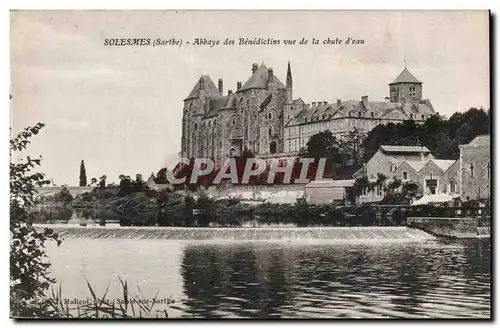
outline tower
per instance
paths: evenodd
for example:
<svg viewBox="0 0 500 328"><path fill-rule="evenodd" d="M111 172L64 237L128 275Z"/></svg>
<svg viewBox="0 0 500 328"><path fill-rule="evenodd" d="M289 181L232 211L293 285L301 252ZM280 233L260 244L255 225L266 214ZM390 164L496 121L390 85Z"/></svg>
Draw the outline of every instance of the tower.
<svg viewBox="0 0 500 328"><path fill-rule="evenodd" d="M286 104L292 104L293 100L293 83L291 70L290 63L288 60L287 76L286 77Z"/></svg>
<svg viewBox="0 0 500 328"><path fill-rule="evenodd" d="M417 79L407 68L405 64L404 70L400 74L393 82L389 84L390 98L390 102L397 103L406 103L411 102L418 101L422 100L422 82Z"/></svg>

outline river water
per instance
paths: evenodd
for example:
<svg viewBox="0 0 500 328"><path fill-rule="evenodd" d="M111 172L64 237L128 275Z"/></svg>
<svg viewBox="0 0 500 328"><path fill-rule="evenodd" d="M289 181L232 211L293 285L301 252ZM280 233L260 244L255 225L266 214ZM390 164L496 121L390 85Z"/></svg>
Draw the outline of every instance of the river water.
<svg viewBox="0 0 500 328"><path fill-rule="evenodd" d="M47 249L53 264L53 274L61 284L62 294L67 298L85 299L89 294L85 279L91 283L100 297L109 285L108 299L120 299L121 291L118 276L127 280L133 292L142 295L141 299L161 300L171 296L176 303L169 305L155 304L157 310L167 309L169 317L236 318L421 318L490 318L490 239L447 243L439 241L376 243L339 243L320 241L233 242L127 239L84 239L65 239L59 248L50 242Z"/></svg>

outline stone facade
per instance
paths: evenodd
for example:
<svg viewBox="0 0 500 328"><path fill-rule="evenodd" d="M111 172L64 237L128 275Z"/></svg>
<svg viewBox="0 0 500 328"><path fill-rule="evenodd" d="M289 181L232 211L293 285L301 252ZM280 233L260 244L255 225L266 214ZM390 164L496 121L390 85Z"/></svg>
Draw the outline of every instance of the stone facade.
<svg viewBox="0 0 500 328"><path fill-rule="evenodd" d="M289 62L285 85L274 75L273 70L265 65L252 64L251 75L244 84L238 82L235 92L229 90L224 96L223 80L219 78L217 87L208 75L201 76L184 102L182 125L181 153L183 157L206 157L213 158L219 168L226 157L241 155L244 150L249 150L259 157L281 157L294 156L305 146L312 135L321 131L328 130L339 137L356 128L365 134L379 124L409 120L422 122L435 113L430 101L422 99L422 84L406 68L390 86L389 91L392 97L387 97L385 102L368 101L368 97L362 97L360 101L340 101L330 105L327 101L313 102L307 105L301 98L293 100L293 80Z"/></svg>
<svg viewBox="0 0 500 328"><path fill-rule="evenodd" d="M491 194L491 164L490 141L490 135L481 135L476 137L473 141L466 145L460 145L460 193L462 200L473 199L482 199L489 198Z"/></svg>
<svg viewBox="0 0 500 328"><path fill-rule="evenodd" d="M447 188L448 186L445 172L457 161L451 160L442 160L432 159L427 162L418 173L419 181L420 191L423 195L436 194L443 194L447 193Z"/></svg>
<svg viewBox="0 0 500 328"><path fill-rule="evenodd" d="M403 172L408 172L408 178L412 177L418 180L418 176L409 174L416 171L412 166L416 166L419 162L422 167L428 160L435 158L426 147L414 146L389 146L383 145L370 159L361 170L355 173L356 177L366 176L372 183L377 180L378 174L382 174L389 179L397 178L403 180ZM360 196L358 201L362 203L367 202L376 202L382 200L385 195L384 191L377 187L374 191L369 191L365 192Z"/></svg>

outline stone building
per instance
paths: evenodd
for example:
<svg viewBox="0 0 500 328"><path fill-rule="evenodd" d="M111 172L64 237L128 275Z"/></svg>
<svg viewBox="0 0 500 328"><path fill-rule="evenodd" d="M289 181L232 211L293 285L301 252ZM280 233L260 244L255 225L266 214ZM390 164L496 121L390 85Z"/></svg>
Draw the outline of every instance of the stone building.
<svg viewBox="0 0 500 328"><path fill-rule="evenodd" d="M482 199L489 198L491 194L491 164L490 141L490 135L480 135L468 144L464 145L460 145L460 157L459 161L460 171L460 194L462 200L475 199Z"/></svg>
<svg viewBox="0 0 500 328"><path fill-rule="evenodd" d="M366 176L370 182L377 182L378 174L382 174L388 179L393 179L397 177L402 180L406 172L407 179L411 178L418 180L418 172L429 160L434 158L427 147L413 146L394 146L382 145L379 149L354 176L355 178ZM375 190L364 192L359 198L359 202L374 202L382 200L385 194L378 185Z"/></svg>
<svg viewBox="0 0 500 328"><path fill-rule="evenodd" d="M420 191L423 195L436 194L446 194L448 187L446 177L446 173L449 168L457 161L453 160L449 160L431 159L426 163L418 173Z"/></svg>
<svg viewBox="0 0 500 328"><path fill-rule="evenodd" d="M321 131L330 130L335 136L339 138L356 128L363 133L367 133L378 125L392 122L397 123L407 120L413 120L420 124L436 113L429 99L422 99L422 83L413 76L406 67L401 73L389 86L390 97L386 97L385 101L369 101L368 96L364 96L359 100L351 100L343 101L339 98L335 103L331 104L325 101L314 102L310 105L306 105L301 99L295 100L293 105L298 114L287 122L285 129L285 152L297 152L306 145L311 136Z"/></svg>
<svg viewBox="0 0 500 328"><path fill-rule="evenodd" d="M183 157L206 157L213 158L218 166L229 156L239 156L245 150L249 150L259 157L284 157L296 155L313 134L327 129L339 137L356 128L365 133L380 124L410 120L422 122L435 113L430 101L422 99L422 82L418 81L406 68L389 86L390 97L386 97L386 101L369 101L367 96L362 97L360 101L351 100L347 101L338 100L333 104L323 101L306 104L301 98L293 99L293 82L290 63L288 63L285 85L274 75L273 70L265 65L253 64L250 76L244 84L237 82L236 91L230 90L224 95L223 80L219 78L217 87L208 75L201 76L189 94L184 100L182 127L181 153Z"/></svg>
<svg viewBox="0 0 500 328"><path fill-rule="evenodd" d="M219 78L217 88L209 76L203 75L196 84L184 102L184 110L182 126L182 151L183 157L202 157L213 158L219 167L227 156L240 156L245 149L251 151L257 155L276 154L284 152L284 118L297 115L292 106L292 79L290 65L288 69L286 87L274 74L272 68L262 65L253 64L250 77L244 84L238 82L235 92L229 90L224 96L223 85L223 80Z"/></svg>

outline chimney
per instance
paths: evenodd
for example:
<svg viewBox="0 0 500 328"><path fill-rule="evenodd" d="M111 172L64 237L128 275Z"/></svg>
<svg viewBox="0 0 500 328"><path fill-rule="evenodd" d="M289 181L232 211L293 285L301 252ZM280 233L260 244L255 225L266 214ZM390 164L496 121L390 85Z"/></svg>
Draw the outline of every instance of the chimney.
<svg viewBox="0 0 500 328"><path fill-rule="evenodd" d="M316 102L312 102L312 107L311 108L314 112L316 109Z"/></svg>
<svg viewBox="0 0 500 328"><path fill-rule="evenodd" d="M218 83L218 88L220 96L223 96L223 79L221 78L219 78Z"/></svg>
<svg viewBox="0 0 500 328"><path fill-rule="evenodd" d="M228 90L228 96L231 96L232 94L232 90Z"/></svg>
<svg viewBox="0 0 500 328"><path fill-rule="evenodd" d="M202 77L199 79L199 88L200 90L204 90L205 89L204 80Z"/></svg>
<svg viewBox="0 0 500 328"><path fill-rule="evenodd" d="M338 110L341 106L341 101L342 103L341 99L337 99L337 108Z"/></svg>
<svg viewBox="0 0 500 328"><path fill-rule="evenodd" d="M385 98L385 102L388 103L390 99L390 97L386 96Z"/></svg>
<svg viewBox="0 0 500 328"><path fill-rule="evenodd" d="M257 63L253 63L252 66L252 74L255 73L255 72L258 68L258 64Z"/></svg>
<svg viewBox="0 0 500 328"><path fill-rule="evenodd" d="M362 98L361 98L363 103L364 103L368 102L368 96L362 96Z"/></svg>
<svg viewBox="0 0 500 328"><path fill-rule="evenodd" d="M326 101L324 101L323 104L324 108L325 106L325 109L328 104L328 102Z"/></svg>
<svg viewBox="0 0 500 328"><path fill-rule="evenodd" d="M268 83L272 83L273 81L273 70L274 69L270 68L268 70Z"/></svg>
<svg viewBox="0 0 500 328"><path fill-rule="evenodd" d="M241 89L242 86L242 82L237 82L237 91Z"/></svg>

